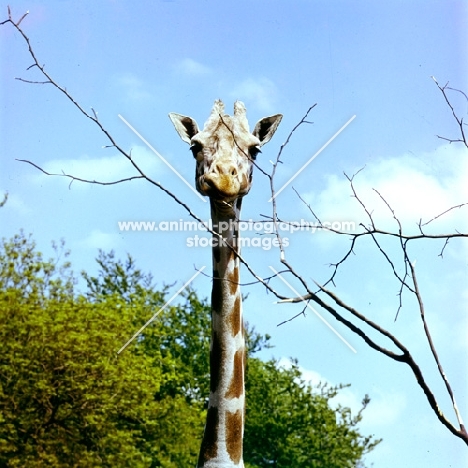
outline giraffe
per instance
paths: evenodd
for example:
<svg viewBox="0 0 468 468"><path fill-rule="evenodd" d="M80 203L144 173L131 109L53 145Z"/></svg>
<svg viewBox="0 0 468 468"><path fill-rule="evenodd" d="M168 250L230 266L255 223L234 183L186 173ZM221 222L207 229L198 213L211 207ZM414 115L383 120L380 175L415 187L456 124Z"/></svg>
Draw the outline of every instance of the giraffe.
<svg viewBox="0 0 468 468"><path fill-rule="evenodd" d="M217 99L202 131L200 131L195 119L172 112L169 116L182 140L189 144L196 163L196 188L201 194L210 197L212 228L215 233L212 239L213 276L211 303L210 392L206 422L197 467L213 468L244 467L242 450L245 412L245 397L244 380L246 357L242 310L242 301L239 283L239 232L238 228L242 199L249 191L252 183L253 163L262 146L272 138L282 118L280 114L263 118L255 125L254 132L250 132L244 104L240 101L234 102L234 116L224 115L224 103Z"/></svg>

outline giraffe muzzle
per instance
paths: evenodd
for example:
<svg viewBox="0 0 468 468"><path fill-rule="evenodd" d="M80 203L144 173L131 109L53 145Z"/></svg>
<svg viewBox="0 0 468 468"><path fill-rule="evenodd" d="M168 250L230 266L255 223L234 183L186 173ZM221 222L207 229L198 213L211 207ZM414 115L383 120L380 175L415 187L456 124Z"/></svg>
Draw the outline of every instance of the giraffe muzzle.
<svg viewBox="0 0 468 468"><path fill-rule="evenodd" d="M206 195L220 199L232 199L239 196L241 185L237 176L233 176L229 174L210 173L203 176L203 181L200 185L201 192Z"/></svg>

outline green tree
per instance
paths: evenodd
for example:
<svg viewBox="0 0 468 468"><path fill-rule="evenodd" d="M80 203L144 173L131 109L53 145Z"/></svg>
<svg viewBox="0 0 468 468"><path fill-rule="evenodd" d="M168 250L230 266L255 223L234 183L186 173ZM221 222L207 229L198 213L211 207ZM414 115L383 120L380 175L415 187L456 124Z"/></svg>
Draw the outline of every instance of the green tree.
<svg viewBox="0 0 468 468"><path fill-rule="evenodd" d="M0 255L0 337L2 344L0 363L0 465L14 467L59 467L122 466L143 467L156 466L169 467L190 466L198 451L198 438L203 424L201 412L186 403L185 399L176 397L170 399L157 397L162 383L171 378L164 370L175 365L155 349L149 354L142 346L136 346L116 358L116 351L129 332L129 323L144 323L146 311L137 302L131 303L116 294L108 297L105 301L93 302L84 296L72 294L73 279L68 273L68 266L58 267L55 260L45 261L31 240L18 234L9 242L3 242ZM157 328L151 327L146 336L149 341ZM179 417L185 424L179 424Z"/></svg>
<svg viewBox="0 0 468 468"><path fill-rule="evenodd" d="M164 369L164 378L158 394L159 398L178 395L182 396L193 405L199 403L201 411L209 390L210 308L205 301L199 300L194 290L189 290L180 295L183 301L181 305L167 308L149 327L145 329L137 341L137 345L146 354L151 355L159 353L166 358L163 363L169 363ZM123 261L115 259L114 252L107 253L100 251L97 260L100 268L96 276L92 276L85 272L82 273L87 285L87 297L94 302L106 301L110 297L123 298L127 303L140 309L145 318L142 322L137 320L130 324L127 335L139 328L164 304L167 286L161 286L162 292L157 290L153 283L151 275L145 274L137 267L130 255Z"/></svg>
<svg viewBox="0 0 468 468"><path fill-rule="evenodd" d="M130 347L117 357L116 350L164 304L168 287L157 289L152 283L152 278L138 270L132 257L117 261L112 253L100 253L97 260L100 269L95 277L83 272L86 290L83 294L77 292L77 281L71 272L63 242L55 246L55 259L45 260L29 237L20 234L0 244L0 339L2 343L0 362L0 466L15 467L186 467L195 465L205 418L204 406L209 390L208 364L210 327L210 306L192 290L186 292L180 305L167 308ZM363 455L377 443L360 435L356 426L362 417L360 413L353 419L348 408L330 409L329 401L341 389L323 387L312 389L303 382L297 364L290 369L281 369L275 361L263 362L253 356L249 361L247 384L248 400L245 442L245 458L250 467L276 466L280 467L357 466ZM269 345L269 338L248 329L248 345L251 354Z"/></svg>
<svg viewBox="0 0 468 468"><path fill-rule="evenodd" d="M288 369L279 366L276 360L265 362L255 358L249 361L246 386L247 396L247 406L244 448L246 467L305 468L342 468L358 466L364 454L373 449L380 441L361 436L356 426L362 420L362 412L370 400L365 396L361 411L353 418L349 408L340 407L334 411L330 406L330 400L336 396L343 386L333 387L322 385L314 388L303 380L297 362L292 362L292 367Z"/></svg>

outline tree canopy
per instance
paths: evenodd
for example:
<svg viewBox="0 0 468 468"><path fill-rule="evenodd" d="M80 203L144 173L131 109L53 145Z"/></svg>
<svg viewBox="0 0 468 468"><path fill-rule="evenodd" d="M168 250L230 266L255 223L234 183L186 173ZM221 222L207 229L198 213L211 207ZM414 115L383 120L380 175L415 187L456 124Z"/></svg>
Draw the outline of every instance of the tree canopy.
<svg viewBox="0 0 468 468"><path fill-rule="evenodd" d="M85 291L79 292L63 244L56 245L56 258L45 260L32 239L21 233L0 244L0 338L2 345L0 364L0 465L10 467L88 467L92 466L173 467L194 466L205 421L205 404L209 390L209 358L210 306L192 290L186 291L180 305L168 308L131 347L117 357L116 352L134 330L140 327L165 301L168 286L156 289L150 276L140 272L131 256L124 261L115 259L113 253L100 252L97 261L100 269L96 277L83 272ZM245 458L247 467L333 467L360 466L364 455L379 442L361 435L357 427L363 412L353 417L348 408L331 409L330 401L342 387L312 387L303 380L296 362L290 369L281 368L275 360L265 362L250 356L247 377L247 419L245 437ZM248 328L248 342L250 353L269 345L269 337ZM368 402L367 396L363 403L363 410Z"/></svg>
<svg viewBox="0 0 468 468"><path fill-rule="evenodd" d="M362 412L369 402L368 396L364 396L362 410L353 417L349 408L340 407L335 411L330 406L330 402L344 386L330 387L324 383L315 388L303 379L297 362L293 361L291 368L280 367L275 359L265 362L253 358L249 363L247 385L247 404L245 450L245 459L249 467L313 467L342 468L358 466L362 456L379 442L372 441L372 437L362 437L356 427L362 418Z"/></svg>

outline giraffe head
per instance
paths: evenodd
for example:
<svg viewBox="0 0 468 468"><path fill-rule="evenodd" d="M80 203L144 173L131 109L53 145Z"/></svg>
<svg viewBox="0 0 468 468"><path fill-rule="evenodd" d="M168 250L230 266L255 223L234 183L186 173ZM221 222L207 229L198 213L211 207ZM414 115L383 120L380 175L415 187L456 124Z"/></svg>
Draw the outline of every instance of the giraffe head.
<svg viewBox="0 0 468 468"><path fill-rule="evenodd" d="M217 100L203 129L200 131L195 120L189 117L174 113L168 114L183 141L188 143L196 161L196 187L199 192L213 200L229 203L247 194L251 187L253 167L253 162L260 151L260 147L271 139L281 121L282 115L275 115L261 119L256 125L253 132L250 132L244 104L238 100L234 105L234 116L224 115L224 105L221 100Z"/></svg>

